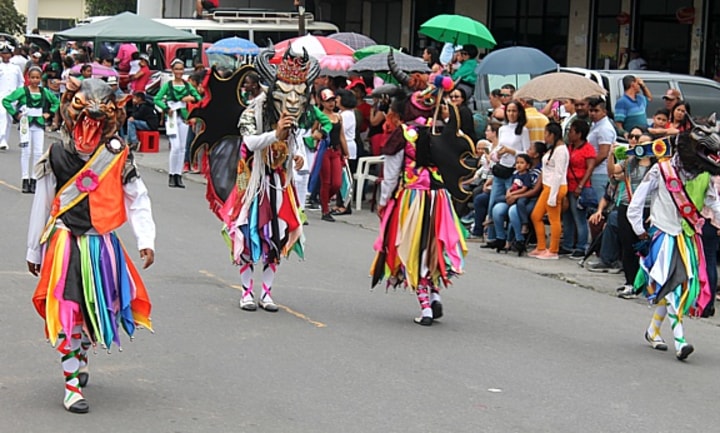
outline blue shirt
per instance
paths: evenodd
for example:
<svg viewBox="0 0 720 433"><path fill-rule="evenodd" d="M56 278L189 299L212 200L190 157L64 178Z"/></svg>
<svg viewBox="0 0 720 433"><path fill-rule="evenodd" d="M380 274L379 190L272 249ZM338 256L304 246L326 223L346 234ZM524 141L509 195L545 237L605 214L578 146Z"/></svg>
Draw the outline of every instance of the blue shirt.
<svg viewBox="0 0 720 433"><path fill-rule="evenodd" d="M625 131L629 131L635 127L642 127L646 128L647 122L647 118L646 111L648 103L647 98L642 94L637 94L635 99L630 98L626 93L616 102L615 109L615 121L621 123Z"/></svg>

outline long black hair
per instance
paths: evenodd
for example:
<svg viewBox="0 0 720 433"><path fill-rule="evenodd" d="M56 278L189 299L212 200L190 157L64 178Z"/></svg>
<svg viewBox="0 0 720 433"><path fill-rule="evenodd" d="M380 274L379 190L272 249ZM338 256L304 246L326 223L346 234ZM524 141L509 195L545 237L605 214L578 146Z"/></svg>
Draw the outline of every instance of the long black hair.
<svg viewBox="0 0 720 433"><path fill-rule="evenodd" d="M518 100L513 100L507 104L506 108L512 104L514 104L518 111L518 116L517 125L515 129L515 135L521 135L524 128L527 122L527 119L524 107Z"/></svg>
<svg viewBox="0 0 720 433"><path fill-rule="evenodd" d="M563 138L562 128L560 124L556 122L551 122L546 125L545 129L547 133L553 136L553 145L551 149L549 154L548 159L552 158L557 142Z"/></svg>

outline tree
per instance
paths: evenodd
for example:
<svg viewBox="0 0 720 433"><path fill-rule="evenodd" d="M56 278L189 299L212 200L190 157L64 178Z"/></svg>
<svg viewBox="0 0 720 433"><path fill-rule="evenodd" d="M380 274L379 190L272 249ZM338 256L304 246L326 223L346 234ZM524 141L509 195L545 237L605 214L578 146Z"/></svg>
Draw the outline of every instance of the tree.
<svg viewBox="0 0 720 433"><path fill-rule="evenodd" d="M112 16L122 12L126 12L127 11L135 13L137 12L137 0L87 0L86 10L87 16Z"/></svg>
<svg viewBox="0 0 720 433"><path fill-rule="evenodd" d="M0 0L0 32L11 34L25 34L26 17L18 12L16 8L13 0Z"/></svg>

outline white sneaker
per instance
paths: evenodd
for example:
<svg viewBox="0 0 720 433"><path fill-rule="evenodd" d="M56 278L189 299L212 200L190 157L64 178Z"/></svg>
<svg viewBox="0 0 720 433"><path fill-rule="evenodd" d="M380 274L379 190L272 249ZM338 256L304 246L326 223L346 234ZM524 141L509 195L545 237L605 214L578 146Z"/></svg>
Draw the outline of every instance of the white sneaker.
<svg viewBox="0 0 720 433"><path fill-rule="evenodd" d="M265 293L261 298L259 302L259 306L266 311L271 312L276 312L278 311L278 307L274 302L271 297L268 293Z"/></svg>
<svg viewBox="0 0 720 433"><path fill-rule="evenodd" d="M6 141L2 140L4 141L0 142L0 150L6 150L8 149L8 145Z"/></svg>
<svg viewBox="0 0 720 433"><path fill-rule="evenodd" d="M254 311L257 309L257 305L252 294L253 293L249 293L247 294L241 298L240 303L240 307L242 310L249 311Z"/></svg>

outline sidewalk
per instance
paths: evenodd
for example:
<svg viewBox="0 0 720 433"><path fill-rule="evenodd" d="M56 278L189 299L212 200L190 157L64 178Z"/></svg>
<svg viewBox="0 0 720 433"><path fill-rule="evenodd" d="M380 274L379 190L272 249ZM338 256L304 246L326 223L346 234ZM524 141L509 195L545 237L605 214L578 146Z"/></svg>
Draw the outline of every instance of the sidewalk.
<svg viewBox="0 0 720 433"><path fill-rule="evenodd" d="M561 258L557 260L538 260L525 256L519 257L514 253L497 253L493 250L479 248L481 244L468 242L469 253L466 262L467 266L484 266L489 263L497 264L523 270L569 283L578 287L595 291L606 295L616 297L616 289L624 284L623 274L592 273L578 265L578 261L567 258ZM169 146L166 136L161 136L160 143L160 151L156 153L135 153L136 162L141 168L148 169L167 174ZM360 212L353 209L352 215L336 216L337 223L344 223L372 231L376 231L378 227L378 216L369 210L369 206L366 202ZM187 173L182 176L186 183L191 182L202 184L207 184L203 174L191 174ZM307 215L311 225L327 224L320 220L320 213L308 211ZM713 318L705 319L720 327L720 313ZM621 302L634 302L646 305L645 299L641 297L635 300L617 300Z"/></svg>

